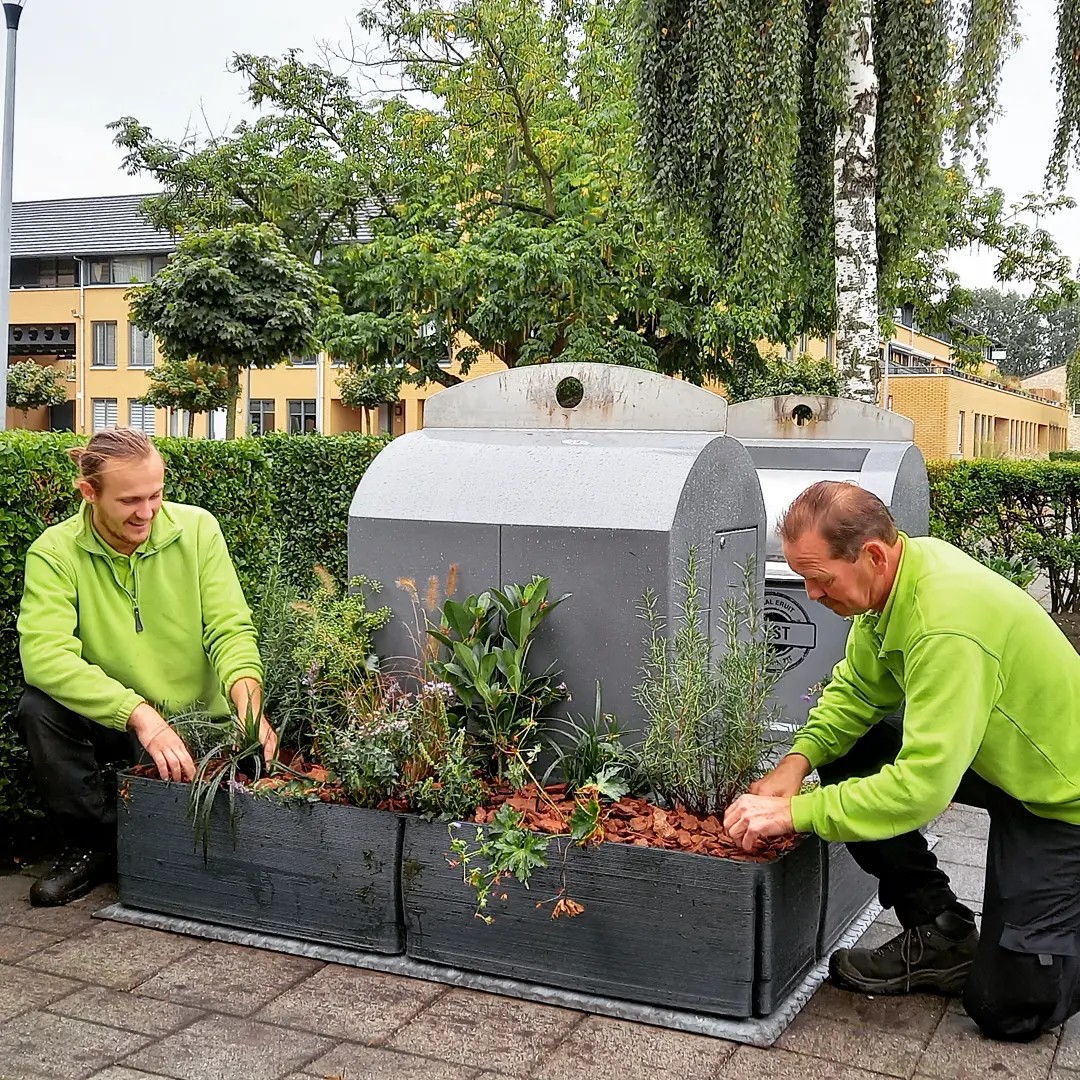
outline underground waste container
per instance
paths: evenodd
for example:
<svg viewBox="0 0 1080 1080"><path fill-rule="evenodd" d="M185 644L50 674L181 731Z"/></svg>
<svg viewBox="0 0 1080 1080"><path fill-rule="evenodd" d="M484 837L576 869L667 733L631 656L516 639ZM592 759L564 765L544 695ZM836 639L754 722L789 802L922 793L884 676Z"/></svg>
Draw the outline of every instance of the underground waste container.
<svg viewBox="0 0 1080 1080"><path fill-rule="evenodd" d="M658 612L672 625L676 619L688 549L696 548L704 604L714 635L727 600L742 593L745 566L764 559L765 519L760 486L747 448L725 434L726 401L707 390L651 372L613 365L561 363L520 368L467 381L426 400L424 429L397 438L379 453L359 483L349 514L349 571L383 583L377 602L390 606L394 618L375 640L386 667L412 671L431 602L441 605L452 578L455 598L548 576L553 596L572 595L539 629L531 659L535 671L555 661L574 699L569 711L590 714L597 680L602 685L604 707L630 732L641 731L641 710L632 697L643 658L646 627L640 616L644 591L655 592Z"/></svg>

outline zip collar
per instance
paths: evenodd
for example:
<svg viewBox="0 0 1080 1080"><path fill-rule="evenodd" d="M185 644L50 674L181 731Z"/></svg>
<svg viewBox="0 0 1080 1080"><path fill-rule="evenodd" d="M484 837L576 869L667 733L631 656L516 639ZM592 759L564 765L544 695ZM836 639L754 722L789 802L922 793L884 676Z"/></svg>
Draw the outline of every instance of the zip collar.
<svg viewBox="0 0 1080 1080"><path fill-rule="evenodd" d="M169 511L169 503L163 503L152 524L150 536L133 554L144 556L156 553L175 541L182 535L182 528L175 520ZM90 553L110 558L114 555L122 557L122 553L114 551L106 545L105 541L100 539L92 524L90 503L83 503L74 537L78 545Z"/></svg>
<svg viewBox="0 0 1080 1080"><path fill-rule="evenodd" d="M879 615L862 616L869 624L880 643L878 656L883 657L889 652L899 650L905 630L906 617L898 614L898 610L908 608L914 597L915 586L918 576L918 556L910 537L900 531L902 550L895 578L885 606Z"/></svg>

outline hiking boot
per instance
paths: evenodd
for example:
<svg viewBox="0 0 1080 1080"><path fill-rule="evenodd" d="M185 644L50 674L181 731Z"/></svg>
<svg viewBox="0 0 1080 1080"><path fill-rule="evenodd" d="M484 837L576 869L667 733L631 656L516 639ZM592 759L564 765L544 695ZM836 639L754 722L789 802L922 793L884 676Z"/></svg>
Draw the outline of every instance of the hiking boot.
<svg viewBox="0 0 1080 1080"><path fill-rule="evenodd" d="M30 890L30 903L34 906L53 906L62 905L83 896L99 884L111 879L114 873L115 857L110 853L74 847L65 849L51 868L33 884Z"/></svg>
<svg viewBox="0 0 1080 1080"><path fill-rule="evenodd" d="M843 988L869 994L898 994L920 991L957 996L962 993L977 949L978 935L973 915L956 909L948 909L931 922L904 931L876 949L839 949L830 959L830 975L833 982Z"/></svg>

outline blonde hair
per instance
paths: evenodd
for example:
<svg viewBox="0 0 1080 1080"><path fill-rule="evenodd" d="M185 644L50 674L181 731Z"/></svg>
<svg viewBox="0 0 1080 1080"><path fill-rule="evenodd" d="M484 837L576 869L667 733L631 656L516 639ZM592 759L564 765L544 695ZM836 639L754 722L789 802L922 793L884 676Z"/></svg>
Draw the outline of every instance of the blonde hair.
<svg viewBox="0 0 1080 1080"><path fill-rule="evenodd" d="M890 511L877 496L851 482L843 481L819 481L802 492L792 503L780 521L777 531L785 542L795 542L809 529L816 529L829 546L831 558L853 562L857 559L865 543L871 540L879 540L891 546L897 542L898 531Z"/></svg>
<svg viewBox="0 0 1080 1080"><path fill-rule="evenodd" d="M143 432L128 428L109 428L94 434L85 446L72 448L68 452L70 457L79 466L79 479L88 482L96 492L101 492L102 475L110 465L123 461L141 460L157 452L152 442Z"/></svg>

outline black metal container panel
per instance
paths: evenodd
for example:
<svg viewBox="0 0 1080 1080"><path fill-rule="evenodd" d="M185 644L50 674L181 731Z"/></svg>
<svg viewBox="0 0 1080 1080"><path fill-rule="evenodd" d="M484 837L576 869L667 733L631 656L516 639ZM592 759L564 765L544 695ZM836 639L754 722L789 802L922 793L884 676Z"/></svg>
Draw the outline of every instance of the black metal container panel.
<svg viewBox="0 0 1080 1080"><path fill-rule="evenodd" d="M549 849L549 866L534 873L528 891L512 880L499 888L489 910L494 922L489 925L474 917L474 894L461 880L461 869L448 866L448 825L406 818L402 865L407 954L410 958L621 999L733 1017L770 1014L798 984L817 960L823 896L824 844L811 836L775 862L757 863L612 843L587 850L571 847L564 862L554 842ZM552 919L550 899L559 892L564 865L567 893L586 908L579 917ZM464 835L471 837L476 826L463 824Z"/></svg>
<svg viewBox="0 0 1080 1080"><path fill-rule="evenodd" d="M331 945L399 955L404 949L400 886L403 819L392 813L324 803L290 803L238 793L235 822L231 822L226 792L220 792L214 808L206 858L186 811L190 787L122 774L118 802L118 882L120 902L131 907Z"/></svg>

